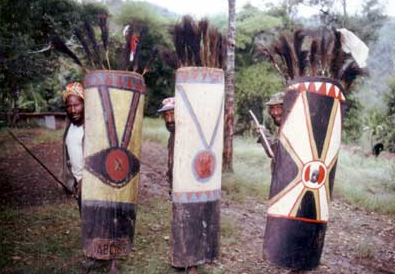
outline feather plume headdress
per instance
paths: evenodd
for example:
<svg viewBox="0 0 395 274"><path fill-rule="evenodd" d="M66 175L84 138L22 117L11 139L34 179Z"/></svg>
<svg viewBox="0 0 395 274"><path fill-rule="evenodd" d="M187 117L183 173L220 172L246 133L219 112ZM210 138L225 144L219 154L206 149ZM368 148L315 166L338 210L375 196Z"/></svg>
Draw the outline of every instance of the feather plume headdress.
<svg viewBox="0 0 395 274"><path fill-rule="evenodd" d="M309 76L316 76L327 77L340 82L346 92L350 90L352 84L357 77L366 74L363 68L357 64L365 64L368 49L361 40L356 40L355 35L349 35L350 32L342 29L338 30L334 29L333 31L323 30L320 38L314 37L310 38L309 45L304 47L304 43L307 39L306 31L302 30L294 31L292 44L286 35L281 35L279 39L273 44L272 49L262 45L258 45L258 51L262 54L266 56L276 69L283 77L286 83L298 77ZM357 49L350 49L350 44L356 45ZM355 52L359 53L357 60ZM351 44L349 36L353 39Z"/></svg>
<svg viewBox="0 0 395 274"><path fill-rule="evenodd" d="M174 46L177 58L177 67L190 66L199 66L224 68L225 62L224 62L226 51L226 39L217 29L210 27L207 19L202 19L197 23L189 16L184 16L181 22L177 24L175 24L172 30Z"/></svg>

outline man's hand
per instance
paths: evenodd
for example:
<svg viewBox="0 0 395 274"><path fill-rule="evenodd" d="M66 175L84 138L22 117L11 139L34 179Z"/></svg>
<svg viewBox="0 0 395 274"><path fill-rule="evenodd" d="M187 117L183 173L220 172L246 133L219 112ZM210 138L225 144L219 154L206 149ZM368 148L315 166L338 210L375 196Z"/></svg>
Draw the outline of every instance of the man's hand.
<svg viewBox="0 0 395 274"><path fill-rule="evenodd" d="M263 125L258 125L254 127L254 129L256 133L260 133L260 131L261 129L264 133L266 129L267 128Z"/></svg>

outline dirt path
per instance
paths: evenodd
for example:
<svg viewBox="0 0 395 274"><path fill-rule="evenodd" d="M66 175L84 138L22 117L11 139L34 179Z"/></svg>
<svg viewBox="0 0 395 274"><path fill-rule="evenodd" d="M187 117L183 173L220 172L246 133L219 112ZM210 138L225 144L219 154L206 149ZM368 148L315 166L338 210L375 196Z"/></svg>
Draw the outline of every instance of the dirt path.
<svg viewBox="0 0 395 274"><path fill-rule="evenodd" d="M392 217L364 211L352 207L335 198L332 202L330 212L331 216L326 235L324 250L319 268L309 273L395 273L395 221ZM289 271L271 266L262 257L263 234L267 201L258 201L250 196L242 205L225 198L221 201L221 218L235 227L236 235L226 235L221 238L221 257L214 265L221 265L229 273L289 273ZM19 208L26 206L35 206L54 203L71 202L72 200L63 194L63 190L55 186L53 179L42 170L35 161L15 144L8 146L0 155L0 200L1 204ZM165 200L169 199L166 180L164 180L167 166L167 150L155 143L145 142L142 148L142 165L139 198L141 204L153 197ZM42 159L55 174L59 172L61 164L61 145L59 141L46 142L29 145L33 152ZM29 142L32 136L20 136L24 142Z"/></svg>

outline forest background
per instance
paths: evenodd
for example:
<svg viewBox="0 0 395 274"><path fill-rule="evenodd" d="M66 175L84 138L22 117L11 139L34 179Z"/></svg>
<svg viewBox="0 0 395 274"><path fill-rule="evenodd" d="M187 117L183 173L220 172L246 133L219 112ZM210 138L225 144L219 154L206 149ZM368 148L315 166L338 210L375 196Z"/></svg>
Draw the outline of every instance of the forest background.
<svg viewBox="0 0 395 274"><path fill-rule="evenodd" d="M269 45L282 33L290 33L299 28L338 28L345 27L355 33L371 48L367 67L369 74L354 85L347 99L347 112L345 116L343 142L361 145L366 152L377 142L383 143L386 151L395 152L395 43L395 18L384 16L384 4L377 0L362 0L360 9L353 13L347 10L347 0L330 1L326 0L284 0L267 6L262 10L248 3L236 13L236 52L235 85L236 118L235 133L240 135L251 134L251 122L247 112L251 108L268 127L273 127L267 114L264 103L273 94L283 89L281 78L264 57L258 55L256 49L259 44ZM83 50L75 36L75 28L79 28L85 19L92 23L99 39L98 14L105 13L109 15L110 29L110 61L113 66L120 60L120 51L125 40L122 33L123 27L133 21L142 26L146 26L148 30L142 46L141 58L143 63L148 61L154 49L174 49L170 29L184 16L147 2L112 0L101 1L43 0L26 1L18 0L1 0L0 5L0 107L1 117L0 126L12 125L13 119L18 112L62 111L61 93L63 86L70 81L82 80L84 72L61 54L53 50L47 50L52 36L59 35L64 38L68 46L79 56L83 56ZM174 69L170 67L159 57L145 78L149 92L146 99L145 116L155 117L163 99L174 94ZM226 34L228 23L226 13L209 16L210 24ZM313 7L320 12L307 18L297 13L300 5Z"/></svg>

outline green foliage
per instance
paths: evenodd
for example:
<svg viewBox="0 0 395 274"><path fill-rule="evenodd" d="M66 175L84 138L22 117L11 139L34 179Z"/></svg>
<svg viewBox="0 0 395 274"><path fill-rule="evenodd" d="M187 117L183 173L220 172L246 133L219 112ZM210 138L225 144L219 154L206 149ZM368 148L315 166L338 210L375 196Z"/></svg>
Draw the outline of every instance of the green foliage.
<svg viewBox="0 0 395 274"><path fill-rule="evenodd" d="M258 35L266 32L281 25L281 20L266 13L249 4L244 6L242 11L237 15L236 46L238 50L245 50L250 48L253 46L254 38Z"/></svg>
<svg viewBox="0 0 395 274"><path fill-rule="evenodd" d="M395 76L393 76L390 80L389 82L390 92L386 94L384 100L386 104L387 108L383 123L384 125L384 129L381 137L384 144L384 149L389 151L391 152L395 152Z"/></svg>
<svg viewBox="0 0 395 274"><path fill-rule="evenodd" d="M388 19L383 13L383 7L381 3L377 0L365 0L363 5L361 14L356 15L348 17L346 23L346 27L351 30L355 32L364 42L368 44L378 39L378 32L384 23Z"/></svg>
<svg viewBox="0 0 395 274"><path fill-rule="evenodd" d="M267 63L262 62L250 66L241 68L236 74L235 92L236 96L236 106L237 124L238 124L236 132L241 133L250 128L251 122L251 118L248 112L251 109L260 121L262 121L264 108L264 103L268 101L271 95L282 90L281 79L272 71Z"/></svg>
<svg viewBox="0 0 395 274"><path fill-rule="evenodd" d="M352 92L351 95L347 97L347 99L344 105L343 128L343 134L342 139L347 143L354 142L358 140L361 136L362 124L361 112L362 106L358 99L355 98L355 96Z"/></svg>
<svg viewBox="0 0 395 274"><path fill-rule="evenodd" d="M235 133L239 134L244 132L250 128L250 124L251 118L248 112L250 109L256 114L258 119L262 122L264 104L273 93L278 92L282 89L281 80L266 62L262 62L257 64L254 58L254 48L257 43L269 43L273 36L273 30L281 25L281 20L270 15L256 8L248 3L237 16L236 47L236 64L237 64L235 76L236 118L236 126Z"/></svg>
<svg viewBox="0 0 395 274"><path fill-rule="evenodd" d="M367 116L364 120L364 131L368 132L370 144L370 148L373 149L374 144L375 144L380 141L382 141L382 137L385 125L384 123L385 121L385 116L384 112L380 111L373 110L369 110Z"/></svg>
<svg viewBox="0 0 395 274"><path fill-rule="evenodd" d="M281 26L281 20L264 12L249 4L248 4L243 7L242 11L237 14L236 24L237 28L236 33L236 71L246 68L254 63L254 51L256 43L262 43L262 40L267 40L274 36L272 30Z"/></svg>
<svg viewBox="0 0 395 274"><path fill-rule="evenodd" d="M296 19L298 7L302 2L305 2L302 0L283 0L277 5L271 4L267 4L268 8L268 14L272 16L281 20L281 29L284 30L292 30L298 27L300 27L300 22Z"/></svg>
<svg viewBox="0 0 395 274"><path fill-rule="evenodd" d="M228 18L226 14L220 14L216 15L208 17L208 19L210 23L211 26L217 28L219 32L224 33L222 34L227 34L228 22Z"/></svg>
<svg viewBox="0 0 395 274"><path fill-rule="evenodd" d="M67 38L71 37L73 28L80 24L83 18L94 18L98 12L107 12L105 8L96 4L87 4L83 5L71 0L39 0L31 1L13 0L15 1L5 0L1 2L0 11L0 61L1 111L8 111L12 108L25 108L32 111L37 111L51 109L59 109L59 102L55 100L61 86L65 84L62 77L55 77L60 68L73 71L68 75L73 75L75 68L58 60L59 54L53 51L37 52L49 45L50 37L56 33ZM56 86L57 90L49 89Z"/></svg>
<svg viewBox="0 0 395 274"><path fill-rule="evenodd" d="M368 133L368 137L370 144L371 149L377 142L381 142L384 146L384 150L391 152L395 152L395 77L391 77L388 82L389 91L384 94L384 103L385 107L380 109L376 108L372 108L368 109L366 117L364 121L364 130Z"/></svg>

